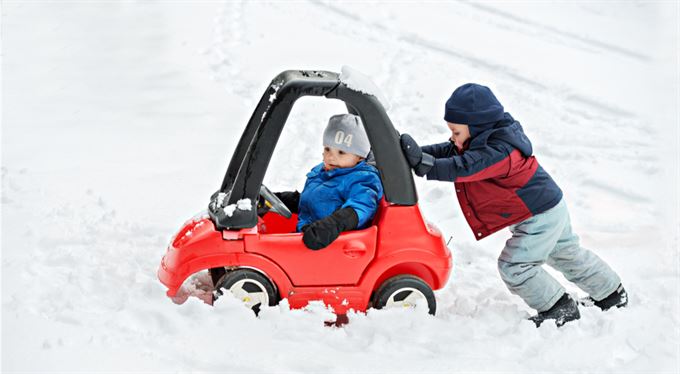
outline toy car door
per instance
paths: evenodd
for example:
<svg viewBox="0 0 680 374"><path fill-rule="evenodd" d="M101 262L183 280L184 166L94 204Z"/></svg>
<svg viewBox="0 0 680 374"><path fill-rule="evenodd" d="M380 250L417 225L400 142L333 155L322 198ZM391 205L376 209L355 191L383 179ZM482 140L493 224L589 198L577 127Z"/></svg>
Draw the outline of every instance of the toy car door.
<svg viewBox="0 0 680 374"><path fill-rule="evenodd" d="M246 252L255 253L268 258L280 266L289 277L294 286L326 286L357 285L364 271L375 255L377 235L377 226L370 226L369 228L342 233L336 240L327 247L316 251L308 249L302 241L302 233L248 235L244 237Z"/></svg>

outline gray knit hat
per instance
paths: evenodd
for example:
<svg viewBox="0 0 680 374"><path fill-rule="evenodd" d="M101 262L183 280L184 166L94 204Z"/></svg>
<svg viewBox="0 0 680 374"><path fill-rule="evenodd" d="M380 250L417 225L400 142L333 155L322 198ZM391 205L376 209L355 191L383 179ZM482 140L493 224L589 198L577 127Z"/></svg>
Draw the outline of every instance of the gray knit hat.
<svg viewBox="0 0 680 374"><path fill-rule="evenodd" d="M331 117L323 135L323 145L340 149L346 152L354 154L364 158L370 153L370 144L361 120L359 116L348 114L339 114Z"/></svg>

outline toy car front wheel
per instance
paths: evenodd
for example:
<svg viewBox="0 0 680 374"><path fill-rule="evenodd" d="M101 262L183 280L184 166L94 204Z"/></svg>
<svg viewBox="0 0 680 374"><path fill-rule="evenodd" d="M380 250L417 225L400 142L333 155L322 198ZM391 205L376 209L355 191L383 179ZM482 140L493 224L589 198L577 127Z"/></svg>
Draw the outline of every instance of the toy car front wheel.
<svg viewBox="0 0 680 374"><path fill-rule="evenodd" d="M415 308L418 303L425 301L427 302L429 314L434 315L436 310L436 300L433 292L427 283L417 277L410 275L401 275L386 280L378 289L375 293L373 301L373 307L377 309L390 308Z"/></svg>
<svg viewBox="0 0 680 374"><path fill-rule="evenodd" d="M265 276L256 271L248 269L238 269L226 273L218 280L215 287L214 298L216 300L226 291L231 292L235 298L240 299L247 307L251 309L258 315L262 306L271 306L276 305L278 297L272 284Z"/></svg>

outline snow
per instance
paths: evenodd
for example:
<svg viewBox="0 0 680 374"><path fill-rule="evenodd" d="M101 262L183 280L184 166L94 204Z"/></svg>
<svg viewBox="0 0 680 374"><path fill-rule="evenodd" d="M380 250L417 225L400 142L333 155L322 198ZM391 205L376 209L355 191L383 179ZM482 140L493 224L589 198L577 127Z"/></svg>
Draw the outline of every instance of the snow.
<svg viewBox="0 0 680 374"><path fill-rule="evenodd" d="M241 199L237 201L237 209L242 210L250 211L252 206L251 200L249 199Z"/></svg>
<svg viewBox="0 0 680 374"><path fill-rule="evenodd" d="M216 204L217 202L217 206L224 206L224 201L227 196L227 194L223 192L219 192L217 198Z"/></svg>
<svg viewBox="0 0 680 374"><path fill-rule="evenodd" d="M369 77L359 71L348 66L342 66L339 79L349 88L359 92L365 93L376 97L383 105L386 110L390 109L389 100Z"/></svg>
<svg viewBox="0 0 680 374"><path fill-rule="evenodd" d="M422 3L342 2L33 2L3 1L2 6L2 156L1 242L2 279L1 372L449 372L634 372L675 373L680 371L679 177L678 2L428 2ZM390 118L400 132L409 132L421 144L446 140L442 106L454 88L469 81L490 86L509 112L523 124L540 162L564 190L574 227L585 245L607 261L622 277L630 296L630 308L605 312L582 307L582 318L559 329L548 323L537 329L524 318L534 312L507 291L496 269L496 259L509 234L506 230L477 243L462 217L451 184L416 180L422 212L451 242L455 267L449 283L437 296L438 314L431 318L423 308L352 313L343 329L322 326L332 314L317 302L302 310L290 310L285 300L276 307L263 309L258 319L227 294L210 307L206 273L196 274L183 285L185 304L175 305L155 276L166 246L185 220L205 208L220 183L244 127L272 78L285 69L338 71L345 64L367 75L391 102ZM296 103L270 163L264 182L273 191L301 189L309 168L321 161L321 134L329 116L347 111L341 101L304 97ZM586 295L559 277L572 295Z"/></svg>
<svg viewBox="0 0 680 374"><path fill-rule="evenodd" d="M236 204L231 204L223 207L225 214L230 218L236 210L242 210L251 211L251 199L239 199ZM218 197L219 204L222 204L223 198L220 201L221 192Z"/></svg>
<svg viewBox="0 0 680 374"><path fill-rule="evenodd" d="M270 95L269 100L270 106L276 99L276 94L283 84L283 81L277 81L272 84L271 87L274 91L274 93Z"/></svg>

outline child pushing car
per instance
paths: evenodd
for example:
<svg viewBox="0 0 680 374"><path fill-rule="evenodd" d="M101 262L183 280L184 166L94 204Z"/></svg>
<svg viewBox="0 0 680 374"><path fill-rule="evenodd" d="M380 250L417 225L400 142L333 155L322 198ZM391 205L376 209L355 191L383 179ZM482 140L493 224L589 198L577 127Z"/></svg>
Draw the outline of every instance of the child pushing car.
<svg viewBox="0 0 680 374"><path fill-rule="evenodd" d="M426 176L428 180L453 181L462 212L478 241L508 226L512 234L498 258L498 270L509 291L519 296L539 314L530 318L539 326L546 319L554 319L557 326L581 318L577 304L565 291L564 287L541 267L546 264L563 273L565 277L590 295L581 305L597 305L602 310L627 305L627 295L618 276L605 262L592 252L580 246L578 236L572 231L569 214L560 188L545 170L541 167L533 154L532 145L519 124L503 107L488 87L471 83L458 87L446 102L444 118L451 132L451 137L447 142L420 147L408 133L401 136L401 148L417 176Z"/></svg>
<svg viewBox="0 0 680 374"><path fill-rule="evenodd" d="M302 193L296 191L275 193L291 212L298 214L297 232L303 232L303 242L309 249L318 250L327 247L344 231L367 228L377 211L379 202L383 194L383 190L378 170L365 161L370 151L370 144L360 117L352 114L340 114L331 117L323 135L323 162L315 166L308 174Z"/></svg>

